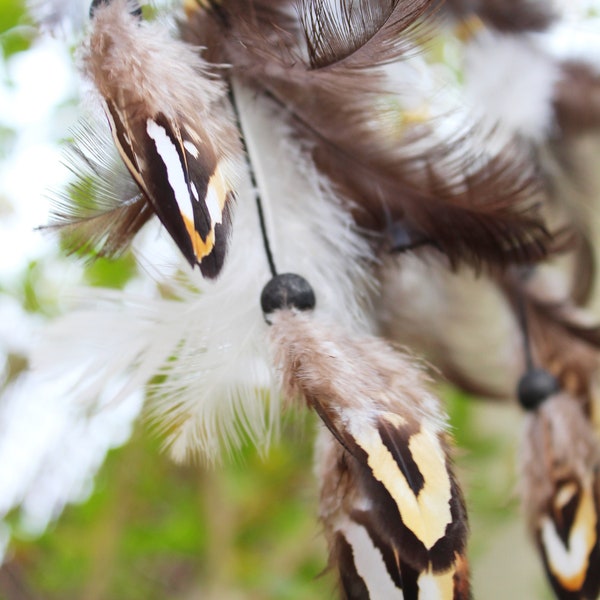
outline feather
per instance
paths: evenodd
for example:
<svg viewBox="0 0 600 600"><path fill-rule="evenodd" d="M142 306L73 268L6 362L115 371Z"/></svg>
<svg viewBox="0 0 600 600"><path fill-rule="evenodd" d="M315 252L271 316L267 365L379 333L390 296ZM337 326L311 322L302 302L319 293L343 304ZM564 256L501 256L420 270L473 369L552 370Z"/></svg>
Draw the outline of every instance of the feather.
<svg viewBox="0 0 600 600"><path fill-rule="evenodd" d="M159 25L138 21L136 8L125 0L114 0L94 7L91 34L82 54L84 72L92 81L102 97L115 144L125 164L148 202L191 265L199 264L203 275L216 278L222 268L228 240L234 187L243 163L237 132L226 109L225 89L210 73L206 64L190 46L169 37Z"/></svg>
<svg viewBox="0 0 600 600"><path fill-rule="evenodd" d="M563 135L584 134L600 128L600 74L591 67L581 62L566 60L561 65L561 76L556 86L554 98L554 109L559 126Z"/></svg>
<svg viewBox="0 0 600 600"><path fill-rule="evenodd" d="M60 33L62 34L83 31L88 14L89 3L81 0L29 0L26 4L29 12L42 31L47 31L53 34Z"/></svg>
<svg viewBox="0 0 600 600"><path fill-rule="evenodd" d="M554 116L552 104L556 85L561 76L560 67L537 37L502 34L493 30L483 29L472 38L464 49L465 92L467 99L481 117L492 126L500 127L511 135L516 135L535 143L541 143L551 135L554 125ZM509 76L513 85L507 86L506 82ZM493 71L498 77L491 73L490 64L494 65Z"/></svg>
<svg viewBox="0 0 600 600"><path fill-rule="evenodd" d="M441 141L432 131L403 139L389 136L390 111L382 108L382 98L397 98L397 85L390 76L389 64L415 52L414 36L409 35L433 5L423 2L336 4L336 12L318 4L304 3L304 26L316 25L316 32L283 29L290 22L283 3L269 4L270 12L259 2L252 2L252 12L236 1L231 0L206 13L204 19L213 19L222 32L220 61L231 64L231 71L253 88L264 91L289 112L292 126L315 147L313 151L319 170L331 179L341 194L356 204L355 217L359 225L381 232L391 220L403 220L408 227L436 243L455 264L463 259L479 266L486 260L502 263L537 260L547 253L548 232L535 214L536 180L524 157L510 147L492 157L483 156L464 140L468 135L458 129ZM207 28L199 25L195 43L204 44L202 34ZM356 23L366 23L365 30L354 28Z"/></svg>
<svg viewBox="0 0 600 600"><path fill-rule="evenodd" d="M596 171L598 108L597 96L598 76L592 63L587 64L583 57L573 54L572 47L582 33L562 32L566 48L560 48L560 32L546 24L537 35L532 35L525 29L519 28L520 9L530 7L551 13L552 8L548 3L534 2L506 3L506 17L513 20L515 27L512 32L485 18L486 10L496 2L469 3L476 17L484 20L487 27L473 27L464 47L464 62L465 90L473 106L483 114L485 120L506 131L509 136L518 136L521 151L528 152L543 183L545 199L541 211L553 228L569 227L572 240L569 268L573 279L572 295L575 302L583 304L590 300L597 270L593 236L596 220L596 200L599 191ZM464 25L468 26L472 19L466 15ZM504 85L509 78L512 85Z"/></svg>
<svg viewBox="0 0 600 600"><path fill-rule="evenodd" d="M273 314L271 338L276 364L281 371L282 384L287 397L300 396L319 416L330 433L322 436L325 456L321 462L321 514L330 546L331 560L337 570L347 598L466 599L468 585L463 581L467 530L465 507L449 459L444 419L438 402L427 389L422 371L412 360L375 338L350 336L309 316L282 310Z"/></svg>
<svg viewBox="0 0 600 600"><path fill-rule="evenodd" d="M145 195L141 193L118 157L110 150L113 146L106 127L101 124L83 121L78 129L74 131L74 142L67 147L66 162L75 178L59 196L54 199L49 224L41 229L58 230L65 235L67 249L71 251L85 250L93 252L93 256L116 257L129 247L134 237L155 213Z"/></svg>
<svg viewBox="0 0 600 600"><path fill-rule="evenodd" d="M151 409L169 433L168 441L175 456L182 459L186 454L202 453L215 457L219 448L218 439L223 437L235 446L241 437L231 413L254 413L244 428L256 440L267 437L268 428L262 426L255 415L264 416L265 397L269 397L272 405L271 428L277 414L279 391L274 381L266 340L268 331L258 301L269 274L255 207L250 201L253 191L247 187L239 193L241 198L235 218L230 259L218 281L184 296L195 316L188 324L176 356L164 369L165 380L156 387ZM283 115L268 101L238 85L236 97L244 130L248 138L258 181L262 183L262 174L270 174L261 190L270 241L280 269L284 272L292 268L309 279L318 292L317 313L328 316L352 331L364 331L373 327L367 311L373 283L369 268L372 257L368 243L353 230L351 218L345 207L338 202L327 181L319 178L309 154L297 145Z"/></svg>
<svg viewBox="0 0 600 600"><path fill-rule="evenodd" d="M398 56L411 51L414 34L413 28L422 28L424 14L431 15L437 3L430 0L411 0L403 2L348 2L338 0L332 3L318 3L311 0L302 0L300 4L300 17L302 28L308 47L309 63L312 70L331 68L334 65L343 64L346 69L367 69L397 60Z"/></svg>
<svg viewBox="0 0 600 600"><path fill-rule="evenodd" d="M435 377L442 376L463 390L480 397L504 399L512 397L523 368L524 360L519 326L510 305L494 279L486 274L476 274L466 268L451 273L444 262L433 250L425 258L409 253L383 262L380 270L381 290L376 307L382 334L388 339L405 347L435 366ZM482 347L494 348L494 352L481 352Z"/></svg>
<svg viewBox="0 0 600 600"><path fill-rule="evenodd" d="M536 363L548 370L560 381L561 387L577 397L586 398L589 406L593 399L593 393L595 374L599 366L600 330L595 318L589 311L573 306L563 281L544 272L534 272L523 278L506 272L501 283L517 314L523 311L530 337L532 350Z"/></svg>
<svg viewBox="0 0 600 600"><path fill-rule="evenodd" d="M0 427L2 431L0 442L0 489L0 519L4 520L19 507L19 520L31 534L41 534L48 525L58 517L66 504L80 502L88 496L95 476L110 449L124 444L131 435L133 425L143 406L143 393L139 388L120 396L118 404L104 401L124 388L125 381L112 374L102 380L102 391L96 399L93 407L86 403L88 387L82 386L75 393L72 387L77 381L82 371L60 372L54 362L51 366L37 364L4 390L0 407ZM72 401L74 394L79 402ZM73 347L73 337L68 341Z"/></svg>
<svg viewBox="0 0 600 600"><path fill-rule="evenodd" d="M74 383L70 393L91 407L109 375L120 376L132 386L144 386L148 391L147 411L176 460L198 456L217 461L223 447L233 449L250 440L263 449L277 430L280 403L266 342L268 329L259 304L261 289L270 277L254 199L255 192L248 176L241 178L237 190L240 200L235 215L229 256L217 281L205 281L189 269L175 277L172 272L152 287L167 287L166 297L139 297L131 291L107 295L95 289L89 303L97 303L96 313L83 307L59 319L38 350L42 364L56 363L64 373L78 373L82 360L88 361L85 372ZM318 290L318 314L328 316L352 332L374 328L368 309L375 284L371 270L374 260L370 246L353 227L351 216L316 170L307 150L298 146L283 114L267 99L259 97L240 85L236 87L236 100L245 132L251 140L257 179L262 183L264 173L270 175L261 191L272 248L282 269L294 268L310 279ZM81 345L71 343L85 331L85 338L98 350L81 353Z"/></svg>
<svg viewBox="0 0 600 600"><path fill-rule="evenodd" d="M567 295L555 303L553 292L496 267L535 263L559 246L542 217L555 188L547 172L540 173L535 135L545 140L559 111L561 66L533 44L531 54L543 67L536 92L543 110L527 141L512 132L497 138L448 103L414 122L394 125L413 99L422 104L425 85L413 96L408 75L428 70L424 57L417 55L434 24L438 3L427 0L302 2L297 13L289 0L201 0L182 30L187 42L175 41L157 23L140 22L138 6L124 0L94 1L90 36L82 51L82 69L100 94L116 149L132 180L57 211L57 222L76 234L75 247L90 245L108 256L122 251L153 213L157 215L187 261L212 282L187 268L180 281L169 281L169 294L141 300L130 293L106 295L97 313L81 309L58 321L36 353L35 365L55 365L69 378L65 401L92 407L104 405L108 380L108 402L118 401L143 386L149 395L148 409L176 460L197 455L216 460L223 444L234 449L249 440L263 448L276 428L281 399L301 399L322 421L319 445L322 519L343 595L348 599L373 598L468 600L470 591L466 546L467 513L452 466L446 420L421 367L406 354L371 336L385 320L373 307L377 278L389 267L376 265L379 237L391 238L397 250L430 258L440 273L465 262L485 270L493 301L509 322L502 347L514 350L516 321L509 304L525 298L537 359L557 375L566 391L531 413L524 482L524 503L542 521L530 520L551 579L560 591L571 585L597 592L597 452L586 421L600 332L582 322ZM314 316L278 310L265 319L258 299L276 264L284 272L298 273L315 287L317 300ZM86 179L103 180L113 168L112 159L90 153L91 133L73 153L86 170L71 196L87 195ZM453 355L444 338L433 340L442 368L463 385L481 384ZM545 465L547 491L536 489L533 454L546 447L557 461ZM543 27L549 11L519 13L520 29ZM552 405L572 440L583 426L583 442L569 457ZM522 351L508 357L503 379L510 382ZM585 537L584 552L572 559L571 534ZM498 16L488 18L503 27L501 6L492 1L480 5ZM95 353L70 343L84 332ZM568 479L552 480L564 462ZM387 307L398 299L385 287ZM257 219L253 199L266 210ZM396 263L406 269L406 253Z"/></svg>
<svg viewBox="0 0 600 600"><path fill-rule="evenodd" d="M521 447L521 493L528 524L542 557L545 568L557 598L564 600L576 598L596 598L600 592L600 479L600 449L596 436L584 414L581 403L572 395L560 393L545 400L537 411L528 414Z"/></svg>

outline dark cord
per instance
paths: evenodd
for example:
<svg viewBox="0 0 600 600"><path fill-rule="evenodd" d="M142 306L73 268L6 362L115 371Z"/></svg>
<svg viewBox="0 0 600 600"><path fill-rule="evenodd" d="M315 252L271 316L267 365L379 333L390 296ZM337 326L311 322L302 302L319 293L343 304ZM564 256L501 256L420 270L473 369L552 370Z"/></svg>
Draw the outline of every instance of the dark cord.
<svg viewBox="0 0 600 600"><path fill-rule="evenodd" d="M266 256L272 277L276 277L277 273L265 223L263 207L251 160L246 143L238 109L234 93L230 85L229 92L229 97L235 116L246 161L249 171L252 186L255 192L255 197L261 232Z"/></svg>
<svg viewBox="0 0 600 600"><path fill-rule="evenodd" d="M525 298L524 292L519 288L517 291L517 312L523 337L523 342L527 371L530 371L534 369L534 363L531 348L531 341L528 321Z"/></svg>

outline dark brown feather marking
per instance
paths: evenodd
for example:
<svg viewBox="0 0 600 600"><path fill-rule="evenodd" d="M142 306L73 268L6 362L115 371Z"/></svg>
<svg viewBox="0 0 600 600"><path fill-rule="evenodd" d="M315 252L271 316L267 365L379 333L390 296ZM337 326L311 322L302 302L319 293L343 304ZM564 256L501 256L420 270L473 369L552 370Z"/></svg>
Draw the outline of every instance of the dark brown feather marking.
<svg viewBox="0 0 600 600"><path fill-rule="evenodd" d="M221 242L228 239L231 226L231 220L232 206L234 202L232 193L229 192L230 199L226 200L222 214L222 223L217 223L214 228L216 242L211 253L200 262L200 269L204 277L214 278L219 274L224 264L227 251L227 245Z"/></svg>
<svg viewBox="0 0 600 600"><path fill-rule="evenodd" d="M446 0L447 5L460 16L464 18L472 14L476 14L487 24L500 31L511 32L544 31L556 20L557 14L551 3L546 0Z"/></svg>
<svg viewBox="0 0 600 600"><path fill-rule="evenodd" d="M337 560L342 588L344 595L344 600L372 600L365 583L358 573L356 569L352 547L341 533L337 533L335 541L335 553Z"/></svg>
<svg viewBox="0 0 600 600"><path fill-rule="evenodd" d="M389 450L392 456L396 462L400 471L405 477L413 493L417 496L423 487L424 483L424 479L408 447L408 442L413 432L407 427L401 432L391 424L384 420L380 420L377 426L377 430L385 447Z"/></svg>
<svg viewBox="0 0 600 600"><path fill-rule="evenodd" d="M362 526L369 536L374 545L381 553L387 572L397 588L403 589L403 582L398 561L397 555L394 548L390 543L389 538L382 535L376 530L371 527L369 516L365 511L354 511L351 515L352 520Z"/></svg>

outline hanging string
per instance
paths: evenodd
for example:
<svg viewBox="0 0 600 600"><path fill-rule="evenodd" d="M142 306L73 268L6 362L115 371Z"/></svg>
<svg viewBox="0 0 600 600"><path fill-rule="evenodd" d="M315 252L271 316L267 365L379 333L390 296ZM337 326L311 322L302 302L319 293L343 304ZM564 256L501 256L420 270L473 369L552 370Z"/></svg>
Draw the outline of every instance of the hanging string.
<svg viewBox="0 0 600 600"><path fill-rule="evenodd" d="M532 354L530 333L525 298L523 291L519 289L517 293L517 301L516 310L523 338L523 344L526 366L526 371L532 371L535 367Z"/></svg>
<svg viewBox="0 0 600 600"><path fill-rule="evenodd" d="M525 292L519 287L517 291L517 296L515 309L522 333L526 367L525 372L519 381L517 388L517 397L522 407L527 410L535 410L540 404L553 395L560 391L560 383L551 373L544 368L536 367L533 360L531 338L527 312Z"/></svg>
<svg viewBox="0 0 600 600"><path fill-rule="evenodd" d="M289 309L299 311L310 311L314 309L316 304L316 297L311 285L304 277L294 273L288 273L278 274L274 261L266 226L263 207L250 155L244 137L243 129L234 91L230 85L229 96L241 137L242 146L244 151L252 185L255 191L256 203L264 249L272 278L264 287L261 293L260 301L266 323L272 325L271 315L281 309Z"/></svg>
<svg viewBox="0 0 600 600"><path fill-rule="evenodd" d="M229 97L234 113L240 136L246 162L250 176L251 183L255 193L255 198L263 244L267 260L272 277L276 277L278 273L275 264L272 252L265 222L263 206L249 152L246 144L238 108L234 92L230 85L229 90Z"/></svg>

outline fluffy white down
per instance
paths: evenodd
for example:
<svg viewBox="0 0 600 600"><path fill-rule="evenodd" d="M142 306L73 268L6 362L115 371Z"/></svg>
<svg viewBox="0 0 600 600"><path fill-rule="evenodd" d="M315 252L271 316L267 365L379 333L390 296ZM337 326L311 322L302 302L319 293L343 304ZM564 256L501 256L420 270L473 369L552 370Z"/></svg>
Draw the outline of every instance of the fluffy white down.
<svg viewBox="0 0 600 600"><path fill-rule="evenodd" d="M279 416L279 392L270 362L266 339L268 330L260 306L260 293L270 277L253 194L247 174L238 190L229 255L217 281L207 281L185 264L181 280L164 282L173 288L176 299L129 292L89 292L86 304L50 325L34 355L35 369L47 373L76 373L66 393L72 403L90 407L104 397L106 385L115 379L123 383L113 390L112 401L117 402L159 375L163 375L151 385L149 408L158 427L168 432L167 443L175 460L197 454L216 460L225 441L234 448L248 436L258 445L267 443ZM261 190L278 272L295 272L307 278L317 294L317 313L352 330L370 329L367 316L368 295L373 286L367 266L371 259L368 244L353 231L351 217L318 176L314 167L292 138L283 116L264 100L238 89L245 131L253 139L251 151L258 181L268 181Z"/></svg>
<svg viewBox="0 0 600 600"><path fill-rule="evenodd" d="M257 444L268 440L279 414L278 389L267 344L268 327L263 318L259 300L262 289L270 278L253 192L247 181L239 190L229 254L223 272L215 282L197 280L198 292L185 292L184 304L175 303L181 335L174 360L168 362L163 369L167 380L154 387L153 412L169 430L169 442L173 456L178 460L198 451L211 458L216 458L222 438L235 445L240 442L240 431L245 430ZM236 96L243 128L246 135L267 220L267 226L278 273L295 272L305 277L314 288L317 299L316 312L352 330L369 329L366 309L371 281L365 264L370 258L368 244L353 231L351 217L318 176L312 164L294 141L283 116L266 101L236 85Z"/></svg>
<svg viewBox="0 0 600 600"><path fill-rule="evenodd" d="M553 123L552 97L554 86L560 75L559 67L554 59L534 35L504 35L485 30L479 33L466 49L465 74L465 89L467 97L485 121L493 125L499 125L506 133L522 135L535 141L542 141L547 136Z"/></svg>

